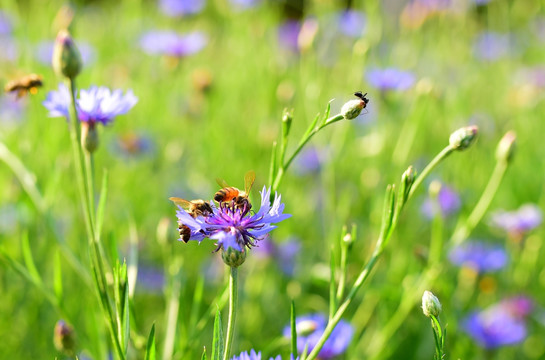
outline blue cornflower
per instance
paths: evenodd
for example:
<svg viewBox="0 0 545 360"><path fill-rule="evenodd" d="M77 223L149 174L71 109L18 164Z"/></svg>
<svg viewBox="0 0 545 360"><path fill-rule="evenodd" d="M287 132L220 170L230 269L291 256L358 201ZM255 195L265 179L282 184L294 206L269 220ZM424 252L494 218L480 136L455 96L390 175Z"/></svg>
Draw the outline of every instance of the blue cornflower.
<svg viewBox="0 0 545 360"><path fill-rule="evenodd" d="M206 46L208 39L204 33L200 32L193 32L183 35L177 33L172 31L151 31L144 34L140 39L140 46L145 52L151 55L157 54L166 55L178 58L194 54L202 50Z"/></svg>
<svg viewBox="0 0 545 360"><path fill-rule="evenodd" d="M415 81L415 77L412 73L394 68L388 68L384 69L373 69L367 72L367 79L370 84L376 88L382 91L395 90L406 90L412 86Z"/></svg>
<svg viewBox="0 0 545 360"><path fill-rule="evenodd" d="M301 22L297 20L287 20L278 27L277 31L278 41L281 47L295 52L299 52L299 41L298 41L302 26Z"/></svg>
<svg viewBox="0 0 545 360"><path fill-rule="evenodd" d="M437 201L439 205L440 213L443 217L455 213L460 207L461 203L460 198L457 192L453 189L447 186L442 184L439 191L437 195ZM434 206L432 198L427 198L423 203L421 209L422 213L429 219L431 219L436 215L435 212L436 210Z"/></svg>
<svg viewBox="0 0 545 360"><path fill-rule="evenodd" d="M506 250L501 246L478 241L468 242L452 249L449 254L449 260L456 265L469 267L480 273L497 271L501 269L507 264L508 258Z"/></svg>
<svg viewBox="0 0 545 360"><path fill-rule="evenodd" d="M287 214L283 214L284 206L281 202L281 196L276 194L272 206L270 203L270 189L263 188L261 195L261 206L258 212L252 215L250 212L250 207L247 202L242 206L237 206L234 201L228 203L222 202L218 207L211 203L212 213L206 216L198 216L193 218L191 214L179 206L177 213L179 223L188 227L191 231L190 240L196 240L200 242L205 238L217 240L217 247L216 251L222 249L226 250L230 247L241 252L246 247L250 248L255 245L255 241L261 240L271 231L277 227L271 224L285 220L292 215Z"/></svg>
<svg viewBox="0 0 545 360"><path fill-rule="evenodd" d="M162 13L168 16L173 17L177 17L187 15L197 14L203 10L205 4L205 0L160 0L159 7Z"/></svg>
<svg viewBox="0 0 545 360"><path fill-rule="evenodd" d="M527 335L527 331L524 319L513 312L509 302L504 301L494 305L482 311L473 312L462 321L462 329L474 339L478 344L487 349L491 349L503 346L515 344L523 341Z"/></svg>
<svg viewBox="0 0 545 360"><path fill-rule="evenodd" d="M165 284L165 276L163 270L159 268L143 265L138 266L137 278L137 282L136 286L148 292L161 292Z"/></svg>
<svg viewBox="0 0 545 360"><path fill-rule="evenodd" d="M297 341L297 347L299 352L303 352L304 348L308 345L308 352L312 351L325 330L327 323L327 318L323 315L318 313L297 317L296 322L296 330L298 334ZM321 359L330 359L345 352L352 339L353 333L353 328L348 322L341 320L337 325L317 356ZM283 332L285 337L291 337L291 329L288 325Z"/></svg>
<svg viewBox="0 0 545 360"><path fill-rule="evenodd" d="M10 35L12 32L13 25L10 16L5 12L0 10L0 36L5 35Z"/></svg>
<svg viewBox="0 0 545 360"><path fill-rule="evenodd" d="M500 210L492 214L491 219L491 224L506 231L511 234L517 235L518 234L522 234L535 228L541 224L543 219L543 214L541 209L537 205L528 203L521 206L518 210L508 211Z"/></svg>
<svg viewBox="0 0 545 360"><path fill-rule="evenodd" d="M337 15L337 21L339 29L344 35L354 38L359 38L364 34L365 28L367 23L365 14L362 12L348 9L342 12Z"/></svg>
<svg viewBox="0 0 545 360"><path fill-rule="evenodd" d="M262 360L261 352L256 353L253 349L249 352L251 353L246 352L242 352L238 357L234 356L230 359L232 360ZM268 360L282 360L282 357L279 355L273 358L272 357ZM290 360L294 360L293 355L291 355Z"/></svg>
<svg viewBox="0 0 545 360"><path fill-rule="evenodd" d="M93 125L98 122L106 125L112 122L115 116L127 113L138 101L130 89L124 96L121 90L116 90L112 92L107 87L99 87L93 86L88 90L81 90L79 99L76 100L79 120L88 124ZM43 104L49 111L49 117L55 117L63 116L69 118L70 94L68 88L63 84L59 84L59 91L53 91L49 92L47 97Z"/></svg>

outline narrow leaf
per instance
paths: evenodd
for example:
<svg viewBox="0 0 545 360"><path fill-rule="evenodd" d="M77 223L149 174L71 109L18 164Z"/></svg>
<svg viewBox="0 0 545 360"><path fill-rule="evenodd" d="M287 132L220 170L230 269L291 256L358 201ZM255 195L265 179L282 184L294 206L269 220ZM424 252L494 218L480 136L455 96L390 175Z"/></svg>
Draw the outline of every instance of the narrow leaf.
<svg viewBox="0 0 545 360"><path fill-rule="evenodd" d="M136 285L138 268L138 234L136 226L132 218L130 222L129 241L128 266L128 282L129 298L133 299Z"/></svg>
<svg viewBox="0 0 545 360"><path fill-rule="evenodd" d="M271 159L269 171L269 180L268 184L272 187L273 184L276 176L277 160L277 143L278 142L274 141L272 147ZM283 166L283 164L280 165Z"/></svg>
<svg viewBox="0 0 545 360"><path fill-rule="evenodd" d="M105 213L105 208L107 196L108 182L108 173L107 169L103 169L103 174L101 186L100 197L97 210L96 221L96 230L98 235L100 236L103 222Z"/></svg>
<svg viewBox="0 0 545 360"><path fill-rule="evenodd" d="M331 320L337 308L336 295L335 269L336 265L335 266L334 250L332 246L331 250L330 261L330 276L329 299L329 319Z"/></svg>
<svg viewBox="0 0 545 360"><path fill-rule="evenodd" d="M146 353L145 360L155 360L156 358L156 354L155 333L155 322L152 326L148 339L146 349Z"/></svg>
<svg viewBox="0 0 545 360"><path fill-rule="evenodd" d="M214 324L213 338L212 349L212 360L220 360L222 356L224 351L223 346L224 342L223 331L222 333L221 315L218 307L216 314Z"/></svg>
<svg viewBox="0 0 545 360"><path fill-rule="evenodd" d="M207 360L206 351L206 347L203 348L203 353L201 359L202 360Z"/></svg>
<svg viewBox="0 0 545 360"><path fill-rule="evenodd" d="M42 283L41 277L35 265L35 264L30 246L28 232L25 232L21 239L21 243L23 256L26 267L29 274L34 280L37 283Z"/></svg>
<svg viewBox="0 0 545 360"><path fill-rule="evenodd" d="M292 299L291 306L290 317L291 339L291 353L294 359L297 355L297 341L296 320L296 313L295 304L293 300Z"/></svg>

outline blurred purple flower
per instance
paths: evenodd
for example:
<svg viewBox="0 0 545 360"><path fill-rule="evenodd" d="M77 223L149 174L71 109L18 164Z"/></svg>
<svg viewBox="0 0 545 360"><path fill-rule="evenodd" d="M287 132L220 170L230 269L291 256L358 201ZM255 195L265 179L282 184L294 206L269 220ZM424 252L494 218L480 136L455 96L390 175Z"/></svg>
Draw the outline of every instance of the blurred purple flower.
<svg viewBox="0 0 545 360"><path fill-rule="evenodd" d="M137 287L138 285L142 288L150 292L161 292L165 284L165 278L164 273L162 269L146 266L138 266L137 279Z"/></svg>
<svg viewBox="0 0 545 360"><path fill-rule="evenodd" d="M277 31L278 41L281 47L291 51L298 52L299 48L298 41L299 34L301 29L301 22L294 20L287 20L279 26Z"/></svg>
<svg viewBox="0 0 545 360"><path fill-rule="evenodd" d="M506 250L501 246L478 241L474 241L472 242L467 242L452 249L449 254L449 259L454 265L469 267L480 273L497 271L503 268L507 264L508 258Z"/></svg>
<svg viewBox="0 0 545 360"><path fill-rule="evenodd" d="M77 103L79 120L83 122L94 123L100 122L104 125L110 124L115 116L125 114L136 104L138 100L134 95L131 89L124 96L121 90L116 90L112 92L107 87L99 87L93 86L88 90L80 90L80 96L76 101ZM49 91L46 100L42 103L49 111L49 117L69 117L70 95L69 91L64 84L59 84L59 91Z"/></svg>
<svg viewBox="0 0 545 360"><path fill-rule="evenodd" d="M201 32L193 32L183 35L170 31L150 31L143 35L140 40L140 46L145 52L151 55L158 54L167 55L175 57L182 57L194 54L202 50L206 45L208 41L207 36Z"/></svg>
<svg viewBox="0 0 545 360"><path fill-rule="evenodd" d="M378 89L382 91L397 90L407 90L414 84L415 80L415 76L410 72L400 70L393 68L387 68L385 69L373 69L367 72L367 81L373 86Z"/></svg>
<svg viewBox="0 0 545 360"><path fill-rule="evenodd" d="M112 149L113 153L117 154L125 158L131 158L143 155L152 153L154 149L154 145L152 139L148 136L143 134L139 134L134 132L128 132L117 137L117 138L113 144Z"/></svg>
<svg viewBox="0 0 545 360"><path fill-rule="evenodd" d="M291 238L281 243L276 243L272 241L270 237L265 237L254 249L254 253L259 256L274 259L282 271L287 275L291 276L294 272L296 264L296 258L300 251L302 246L299 240L295 238Z"/></svg>
<svg viewBox="0 0 545 360"><path fill-rule="evenodd" d="M202 11L205 5L205 0L160 0L159 7L162 13L168 16L173 17L177 17L187 15L191 15L196 14Z"/></svg>
<svg viewBox="0 0 545 360"><path fill-rule="evenodd" d="M441 214L444 217L454 213L459 210L461 203L460 198L457 192L453 189L445 185L442 185L438 194L437 199L439 206ZM435 215L434 200L428 197L423 203L421 209L422 213L429 219L432 219Z"/></svg>
<svg viewBox="0 0 545 360"><path fill-rule="evenodd" d="M35 56L38 62L46 66L51 66L54 46L54 41L42 41L35 45ZM75 44L80 53L82 61L84 65L89 65L93 63L95 59L96 52L93 46L88 43L84 41L79 41Z"/></svg>
<svg viewBox="0 0 545 360"><path fill-rule="evenodd" d="M314 146L310 146L304 148L299 155L295 158L293 166L294 172L298 175L304 175L318 172L321 168L321 166L324 161L326 157L326 149L320 149Z"/></svg>
<svg viewBox="0 0 545 360"><path fill-rule="evenodd" d="M493 32L482 32L476 39L474 43L473 48L474 53L477 58L483 60L492 61L497 60L508 55L510 48L510 41L509 36L505 34L501 34Z"/></svg>
<svg viewBox="0 0 545 360"><path fill-rule="evenodd" d="M522 234L535 228L541 224L543 219L543 214L541 209L535 204L528 203L521 206L518 210L512 211L508 211L500 210L493 213L491 217L491 224L496 227L500 228L512 234Z"/></svg>
<svg viewBox="0 0 545 360"><path fill-rule="evenodd" d="M339 29L343 34L350 37L357 38L361 37L364 33L367 21L364 13L359 11L351 10L346 10L337 15L337 21Z"/></svg>
<svg viewBox="0 0 545 360"><path fill-rule="evenodd" d="M296 322L296 330L298 334L297 341L298 352L302 352L308 344L308 352L312 351L323 333L327 324L327 319L324 315L316 313L297 317ZM345 352L352 339L354 329L350 324L344 320L340 320L319 353L318 357L323 360L330 359ZM283 332L284 337L290 338L291 329L288 325Z"/></svg>
<svg viewBox="0 0 545 360"><path fill-rule="evenodd" d="M520 294L519 296L516 296L502 300L499 305L503 307L506 311L516 318L525 318L531 313L534 308L534 302L529 298Z"/></svg>
<svg viewBox="0 0 545 360"><path fill-rule="evenodd" d="M0 123L3 125L12 125L20 122L23 118L26 102L22 99L17 99L11 96L0 96Z"/></svg>
<svg viewBox="0 0 545 360"><path fill-rule="evenodd" d="M16 60L18 56L17 46L15 42L11 37L7 36L0 36L0 61L5 61L12 62Z"/></svg>
<svg viewBox="0 0 545 360"><path fill-rule="evenodd" d="M517 305L518 301L524 305L522 308L525 315L529 313L527 300L520 300L523 298L514 298L505 300L482 311L472 313L462 321L462 329L476 341L481 346L487 349L492 349L507 345L511 345L522 342L528 333L523 318L513 311L513 304Z"/></svg>
<svg viewBox="0 0 545 360"><path fill-rule="evenodd" d="M261 352L256 353L253 349L248 353L249 352L243 352L238 356L234 356L230 359L232 360L262 360L262 357ZM275 357L272 357L268 360L282 360L282 357L279 355ZM289 359L293 360L293 355L291 355Z"/></svg>
<svg viewBox="0 0 545 360"><path fill-rule="evenodd" d="M10 35L12 31L13 25L9 15L5 12L0 10L0 36L6 35Z"/></svg>

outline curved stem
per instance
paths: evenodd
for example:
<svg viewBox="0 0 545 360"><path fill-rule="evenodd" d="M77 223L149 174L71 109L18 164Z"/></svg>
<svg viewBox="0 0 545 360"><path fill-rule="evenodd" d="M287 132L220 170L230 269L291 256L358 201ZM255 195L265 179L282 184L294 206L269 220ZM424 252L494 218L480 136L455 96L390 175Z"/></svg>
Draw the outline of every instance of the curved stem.
<svg viewBox="0 0 545 360"><path fill-rule="evenodd" d="M425 167L421 174L417 176L413 185L412 186L407 199L410 199L416 190L421 184L425 178L434 168L454 150L449 144Z"/></svg>
<svg viewBox="0 0 545 360"><path fill-rule="evenodd" d="M509 164L504 161L498 161L494 169L487 185L477 204L463 225L459 226L454 232L450 241L455 245L459 244L466 239L482 219L494 197L497 191Z"/></svg>
<svg viewBox="0 0 545 360"><path fill-rule="evenodd" d="M238 269L235 267L230 267L229 288L229 292L230 296L229 301L229 310L227 330L225 343L223 360L228 360L229 358L234 336L234 327L236 316L236 310L238 299L238 286L237 277Z"/></svg>

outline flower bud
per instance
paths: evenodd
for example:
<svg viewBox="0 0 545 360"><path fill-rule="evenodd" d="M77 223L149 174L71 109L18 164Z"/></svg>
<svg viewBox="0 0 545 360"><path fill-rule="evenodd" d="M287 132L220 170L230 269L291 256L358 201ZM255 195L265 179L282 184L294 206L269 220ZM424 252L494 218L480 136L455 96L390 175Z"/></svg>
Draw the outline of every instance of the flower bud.
<svg viewBox="0 0 545 360"><path fill-rule="evenodd" d="M409 166L406 171L402 174L401 182L403 190L404 201L406 201L410 192L412 186L416 178L417 174L416 170L412 167L414 166Z"/></svg>
<svg viewBox="0 0 545 360"><path fill-rule="evenodd" d="M454 149L459 151L467 149L475 140L477 136L478 132L478 127L474 125L473 126L469 126L461 128L457 130L452 133L449 139L450 146Z"/></svg>
<svg viewBox="0 0 545 360"><path fill-rule="evenodd" d="M366 105L365 101L361 99L354 99L345 103L341 109L341 114L345 119L350 120L355 119L361 112Z"/></svg>
<svg viewBox="0 0 545 360"><path fill-rule="evenodd" d="M438 298L429 291L425 291L422 297L422 309L425 316L429 317L433 316L436 317L441 313L442 309L441 303L439 302Z"/></svg>
<svg viewBox="0 0 545 360"><path fill-rule="evenodd" d="M72 356L75 351L75 336L73 328L64 321L60 319L56 324L54 330L54 337L53 339L55 348L60 352L61 352L68 356Z"/></svg>
<svg viewBox="0 0 545 360"><path fill-rule="evenodd" d="M351 245L353 242L352 234L351 233L347 233L343 238L343 242L347 244L347 245Z"/></svg>
<svg viewBox="0 0 545 360"><path fill-rule="evenodd" d="M513 156L516 149L516 135L514 131L508 131L502 138L498 144L496 151L496 159L499 161L511 162Z"/></svg>
<svg viewBox="0 0 545 360"><path fill-rule="evenodd" d="M81 122L81 139L82 145L89 153L93 153L98 147L99 143L99 137L95 122Z"/></svg>
<svg viewBox="0 0 545 360"><path fill-rule="evenodd" d="M82 65L80 54L72 38L67 30L61 30L58 34L55 42L52 61L53 67L56 73L71 79L73 79L80 73Z"/></svg>
<svg viewBox="0 0 545 360"><path fill-rule="evenodd" d="M283 137L285 138L288 136L291 126L293 118L292 114L292 110L290 111L291 110L284 109L282 117L282 125Z"/></svg>
<svg viewBox="0 0 545 360"><path fill-rule="evenodd" d="M229 266L234 268L238 267L244 263L246 258L246 253L247 253L244 249L241 251L237 250L230 246L226 249L223 249L222 254L222 258L225 264Z"/></svg>
<svg viewBox="0 0 545 360"><path fill-rule="evenodd" d="M308 320L300 321L296 324L296 331L299 336L307 336L311 334L317 330L318 326L317 322L313 320L309 319Z"/></svg>

